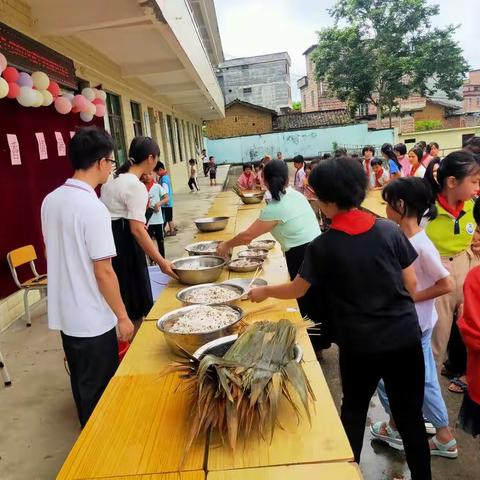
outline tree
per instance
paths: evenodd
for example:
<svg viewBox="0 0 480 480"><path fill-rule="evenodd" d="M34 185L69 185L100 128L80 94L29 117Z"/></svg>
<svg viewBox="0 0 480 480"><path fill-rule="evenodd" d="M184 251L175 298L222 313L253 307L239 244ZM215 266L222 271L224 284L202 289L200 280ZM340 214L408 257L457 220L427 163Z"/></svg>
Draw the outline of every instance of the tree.
<svg viewBox="0 0 480 480"><path fill-rule="evenodd" d="M335 20L335 25L318 31L319 39L318 46L312 55L317 79L323 80L333 95L346 102L352 116L360 104L371 102L377 107L377 119L380 125L383 112L388 112L391 121L392 110L398 106L398 100L416 93L422 96L431 95L438 90L443 90L450 99L461 99L458 93L469 67L458 44L453 37L458 26L432 27L432 18L439 13L439 5L429 5L426 0L339 0L329 12Z"/></svg>
<svg viewBox="0 0 480 480"><path fill-rule="evenodd" d="M301 102L299 101L295 101L293 102L292 103L292 110L297 111L301 111Z"/></svg>

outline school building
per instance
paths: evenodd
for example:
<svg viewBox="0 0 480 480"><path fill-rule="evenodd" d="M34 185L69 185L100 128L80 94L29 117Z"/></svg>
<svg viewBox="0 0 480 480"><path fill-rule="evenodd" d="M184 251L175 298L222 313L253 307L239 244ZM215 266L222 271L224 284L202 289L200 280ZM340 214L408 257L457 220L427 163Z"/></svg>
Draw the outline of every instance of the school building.
<svg viewBox="0 0 480 480"><path fill-rule="evenodd" d="M101 89L106 93L106 116L92 119L93 124L104 126L114 136L116 163L122 164L128 157L128 146L135 135L152 136L160 144L161 156L171 177L174 193L185 190L188 178L188 159L197 157L203 146L202 121L222 118L224 114L224 99L213 68L224 60L213 0L84 0L80 2L57 0L0 0L0 51L6 58L9 65L29 74L40 69L57 81L63 94L78 94L86 87ZM7 251L33 243L39 257L40 270L44 271L43 250L40 222L40 205L45 195L62 183L71 172L67 157L54 140L60 131L68 147L68 134L84 124L77 113L59 114L52 105L35 108L22 107L14 98L0 98L0 201L2 205L2 233L0 240L0 330L24 312L20 296L5 298L16 290L6 260ZM35 139L36 132L43 134L48 158L43 158ZM18 140L17 155L14 159L7 136L14 134Z"/></svg>

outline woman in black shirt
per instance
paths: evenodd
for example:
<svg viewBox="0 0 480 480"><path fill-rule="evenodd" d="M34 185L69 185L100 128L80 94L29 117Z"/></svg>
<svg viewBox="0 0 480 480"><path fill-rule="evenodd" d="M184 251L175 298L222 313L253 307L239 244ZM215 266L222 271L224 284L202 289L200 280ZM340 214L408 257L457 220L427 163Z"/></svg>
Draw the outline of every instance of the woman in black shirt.
<svg viewBox="0 0 480 480"><path fill-rule="evenodd" d="M334 338L338 344L343 394L341 418L356 459L359 463L369 404L379 380L383 378L396 423L403 439L406 456L413 480L431 480L429 447L422 414L424 383L424 365L420 329L412 297L416 290L416 277L412 263L417 256L416 251L396 224L359 210L367 188L367 179L361 165L353 159L342 157L321 162L312 172L309 180L316 193L322 211L332 222L329 231L313 240L307 249L303 264L297 277L289 284L254 288L249 295L252 301L261 301L268 297L283 298L297 298L303 295L311 285L319 286L318 308L331 318Z"/></svg>

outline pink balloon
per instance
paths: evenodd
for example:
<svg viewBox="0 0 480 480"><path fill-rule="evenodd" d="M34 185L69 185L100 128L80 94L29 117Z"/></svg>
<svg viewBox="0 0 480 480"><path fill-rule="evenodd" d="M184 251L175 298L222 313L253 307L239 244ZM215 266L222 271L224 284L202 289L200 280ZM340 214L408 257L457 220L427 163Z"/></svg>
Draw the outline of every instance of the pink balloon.
<svg viewBox="0 0 480 480"><path fill-rule="evenodd" d="M55 100L54 104L56 111L61 114L68 114L72 109L72 105L69 100L63 97L59 97Z"/></svg>
<svg viewBox="0 0 480 480"><path fill-rule="evenodd" d="M88 106L88 100L82 95L78 94L74 96L72 103L73 107L77 108L80 111L84 111Z"/></svg>
<svg viewBox="0 0 480 480"><path fill-rule="evenodd" d="M80 109L76 106L73 106L71 111L73 112L71 113L80 113Z"/></svg>
<svg viewBox="0 0 480 480"><path fill-rule="evenodd" d="M90 103L93 103L95 105L105 105L104 99L103 101L101 98L96 98Z"/></svg>
<svg viewBox="0 0 480 480"><path fill-rule="evenodd" d="M47 89L52 95L55 98L59 96L60 94L60 88L57 82L51 80L49 85Z"/></svg>
<svg viewBox="0 0 480 480"><path fill-rule="evenodd" d="M17 81L19 77L19 73L17 69L13 67L9 66L3 71L2 75L5 80L9 83Z"/></svg>
<svg viewBox="0 0 480 480"><path fill-rule="evenodd" d="M7 95L7 97L13 99L17 98L20 92L20 87L17 83L13 82L9 82L9 91Z"/></svg>
<svg viewBox="0 0 480 480"><path fill-rule="evenodd" d="M101 104L97 104L96 107L96 111L95 116L100 117L104 117L106 113L106 108L105 106Z"/></svg>

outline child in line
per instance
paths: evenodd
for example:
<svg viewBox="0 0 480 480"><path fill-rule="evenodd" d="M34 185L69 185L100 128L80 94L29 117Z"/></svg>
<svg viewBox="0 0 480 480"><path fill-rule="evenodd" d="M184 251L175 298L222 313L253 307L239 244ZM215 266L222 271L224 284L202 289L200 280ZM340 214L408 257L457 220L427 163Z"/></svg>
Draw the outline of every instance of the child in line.
<svg viewBox="0 0 480 480"><path fill-rule="evenodd" d="M411 169L409 175L411 177L423 178L425 174L426 170L422 163L423 151L418 148L412 148L408 153L408 159L411 165Z"/></svg>
<svg viewBox="0 0 480 480"><path fill-rule="evenodd" d="M293 185L295 190L303 194L304 192L304 182L306 177L305 168L305 164L304 159L302 155L296 155L293 160L294 166L296 170L295 172Z"/></svg>
<svg viewBox="0 0 480 480"><path fill-rule="evenodd" d="M256 187L256 183L257 177L253 171L251 163L245 163L243 166L243 171L242 175L238 178L237 183L238 187L242 190L254 190Z"/></svg>
<svg viewBox="0 0 480 480"><path fill-rule="evenodd" d="M445 363L441 374L453 378L448 390L454 393L463 394L467 387L465 374L466 368L466 351L456 325L453 321L459 307L463 302L463 286L466 275L478 262L470 249L475 229L475 221L473 216L474 196L479 188L480 176L480 165L470 153L461 151L451 153L440 161L433 160L427 169L425 178L430 184L435 194L436 206L438 214L435 219L429 221L425 227L425 232L440 253L443 264L451 274L454 282L454 290L448 294L439 297L436 304L439 319L432 333L432 348L438 368L445 362L448 350L448 360Z"/></svg>
<svg viewBox="0 0 480 480"><path fill-rule="evenodd" d="M189 160L190 170L190 175L188 183L188 185L190 189L190 193L192 193L195 191L194 188L195 186L196 192L200 190L197 183L197 169L196 162L193 158Z"/></svg>
<svg viewBox="0 0 480 480"><path fill-rule="evenodd" d="M389 182L390 176L388 172L383 167L383 163L381 159L375 158L371 160L370 164L373 171L373 178L374 190L380 190Z"/></svg>
<svg viewBox="0 0 480 480"><path fill-rule="evenodd" d="M431 480L430 453L422 412L424 389L424 364L420 330L414 304L410 294L416 292L416 278L413 263L418 254L398 226L388 220L376 218L372 215L359 209L367 191L367 178L362 166L352 158L340 157L321 162L311 171L310 184L315 190L322 212L332 220L330 229L313 240L307 248L303 264L296 278L287 284L254 288L249 292L249 298L257 303L269 297L284 299L300 298L312 284L318 288L317 306L331 321L333 336L339 347L339 357L343 394L341 418L357 463L360 459L368 408L379 381L383 378L394 416L403 439L406 456L413 480Z"/></svg>
<svg viewBox="0 0 480 480"><path fill-rule="evenodd" d="M463 311L458 322L459 329L467 349L467 379L468 387L462 405L459 416L459 426L468 433L474 436L480 436L480 294L480 265L470 271L467 276L464 283L464 302ZM473 245L478 245L480 242L480 199L477 199L473 213L477 226Z"/></svg>
<svg viewBox="0 0 480 480"><path fill-rule="evenodd" d="M162 210L162 205L167 205L169 201L169 197L165 189L160 184L155 182L152 173L148 175L146 175L147 179L151 178L154 182L149 191L149 206L152 210L152 214L147 222L148 232L151 238L156 240L159 252L165 258L164 235L164 220Z"/></svg>
<svg viewBox="0 0 480 480"><path fill-rule="evenodd" d="M216 180L216 175L217 167L214 156L210 156L209 159L209 170L210 186L215 186L217 185Z"/></svg>
<svg viewBox="0 0 480 480"><path fill-rule="evenodd" d="M382 144L381 151L382 155L385 160L388 161L388 164L390 176L390 180L401 177L402 175L402 166L397 158L393 149L392 145L388 143Z"/></svg>
<svg viewBox="0 0 480 480"><path fill-rule="evenodd" d="M431 346L432 330L439 318L435 309L435 298L448 293L453 289L453 282L447 269L443 266L438 252L419 224L425 212L433 207L431 189L422 179L410 177L397 179L391 182L383 189L382 196L387 203L386 212L388 218L398 224L419 255L413 264L417 279L417 291L413 297L422 333L422 344L425 367L425 390L423 408L424 417L434 426L436 434L431 440L431 454L448 458L457 458L458 454L455 440L450 430L448 414L442 395ZM390 417L390 422L377 422L369 428L373 437L386 443L396 449L403 450L403 442L391 415L390 408L383 381L381 381L377 390L382 404Z"/></svg>

